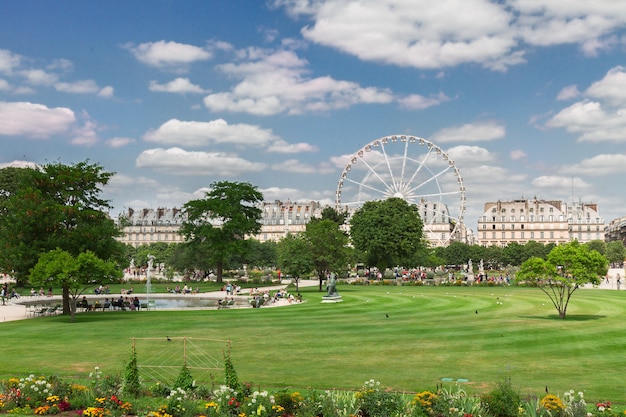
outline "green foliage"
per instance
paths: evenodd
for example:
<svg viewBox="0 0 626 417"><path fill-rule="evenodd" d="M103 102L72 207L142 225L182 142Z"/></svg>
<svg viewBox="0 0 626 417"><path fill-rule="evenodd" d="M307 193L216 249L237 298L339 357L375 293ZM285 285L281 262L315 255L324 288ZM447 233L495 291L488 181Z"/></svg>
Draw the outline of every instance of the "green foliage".
<svg viewBox="0 0 626 417"><path fill-rule="evenodd" d="M399 412L403 410L404 406L401 396L397 393L384 390L378 381L372 379L365 382L363 386L355 394L356 404L360 412L359 416L368 417L388 417L397 416Z"/></svg>
<svg viewBox="0 0 626 417"><path fill-rule="evenodd" d="M227 387L241 395L240 384L238 378L237 373L231 360L230 353L225 353L224 356L225 383Z"/></svg>
<svg viewBox="0 0 626 417"><path fill-rule="evenodd" d="M131 396L136 398L140 395L141 391L141 385L139 375L139 371L137 363L137 355L134 346L132 349L130 358L125 368L123 389L123 393Z"/></svg>
<svg viewBox="0 0 626 417"><path fill-rule="evenodd" d="M0 252L0 269L6 272L14 271L19 283L24 284L29 270L33 267L41 253L60 248L76 256L80 253L90 251L102 259L114 259L119 262L123 253L123 245L113 238L121 233L106 213L110 206L108 201L100 198L101 188L108 183L113 174L105 171L100 165L82 162L74 165L67 165L56 163L46 165L41 169L24 169L17 175L12 183L6 182L0 185L4 190L3 198L0 204L0 243L4 249Z"/></svg>
<svg viewBox="0 0 626 417"><path fill-rule="evenodd" d="M307 224L303 239L307 242L313 267L317 274L318 278L322 279L328 271L335 273L342 277L347 276L349 255L349 238L340 228L339 224L331 220L321 220Z"/></svg>
<svg viewBox="0 0 626 417"><path fill-rule="evenodd" d="M522 264L517 274L517 279L522 280L539 287L548 297L557 310L561 319L566 317L567 308L571 297L576 290L587 283L597 284L606 273L608 269L608 260L598 252L578 243L577 240L569 243L554 247L547 256L547 260L537 257L532 257Z"/></svg>
<svg viewBox="0 0 626 417"><path fill-rule="evenodd" d="M606 244L606 256L610 263L621 264L626 258L626 249L621 241L613 241Z"/></svg>
<svg viewBox="0 0 626 417"><path fill-rule="evenodd" d="M195 263L187 266L194 268L207 269L210 264L216 267L216 274L218 283L222 281L224 266L234 255L245 253L249 243L244 240L245 236L258 233L261 228L261 210L255 205L263 200L263 195L255 187L248 183L223 181L211 183L211 190L207 192L204 199L193 200L186 203L183 208L187 215L187 219L179 231L185 237L193 254L188 258ZM211 222L219 222L217 226Z"/></svg>
<svg viewBox="0 0 626 417"><path fill-rule="evenodd" d="M186 391L195 389L195 382L191 373L189 369L186 365L183 365L177 378L174 383L174 388L180 388Z"/></svg>
<svg viewBox="0 0 626 417"><path fill-rule="evenodd" d="M115 282L122 277L122 272L115 263L99 259L94 253L89 251L81 253L75 258L67 251L58 248L49 252L41 254L37 263L30 271L30 280L33 285L45 287L53 285L62 287L63 293L64 312L70 312L73 322L76 306L76 299L87 287L97 284L107 284Z"/></svg>
<svg viewBox="0 0 626 417"><path fill-rule="evenodd" d="M300 393L296 391L295 392L291 392L287 389L276 392L274 395L275 402L278 406L282 407L282 415L295 415L303 403L304 399Z"/></svg>
<svg viewBox="0 0 626 417"><path fill-rule="evenodd" d="M517 417L519 414L519 409L522 403L521 394L513 388L510 378L506 378L497 384L497 387L487 394L482 397L482 402L489 416L496 417Z"/></svg>
<svg viewBox="0 0 626 417"><path fill-rule="evenodd" d="M417 266L411 263L416 258L419 252L427 249L423 233L423 224L416 206L411 205L401 198L390 198L382 201L369 201L354 213L350 221L350 232L353 244L356 250L362 252L366 257L366 264L377 266L380 271L384 271L388 268L397 265L403 265L408 267Z"/></svg>
<svg viewBox="0 0 626 417"><path fill-rule="evenodd" d="M301 235L295 235L289 234L277 243L278 266L281 268L283 273L298 278L310 273L314 268L312 253L310 242Z"/></svg>

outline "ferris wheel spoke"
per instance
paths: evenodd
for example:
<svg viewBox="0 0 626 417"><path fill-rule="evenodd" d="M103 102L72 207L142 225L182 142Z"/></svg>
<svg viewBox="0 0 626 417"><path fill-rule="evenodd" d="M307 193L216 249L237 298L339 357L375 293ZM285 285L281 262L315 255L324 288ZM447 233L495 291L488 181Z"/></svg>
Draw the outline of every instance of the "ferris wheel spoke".
<svg viewBox="0 0 626 417"><path fill-rule="evenodd" d="M361 160L368 169L370 174L373 174L387 189L388 190L393 189L393 188L389 186L388 182L384 180L374 168L363 159L361 159ZM386 159L386 155L385 153L385 157ZM393 180L393 175L392 178Z"/></svg>
<svg viewBox="0 0 626 417"><path fill-rule="evenodd" d="M433 173L431 177L419 184L414 187L411 188L410 191L413 192L426 185L432 182L433 181L437 182L438 186L438 188L440 188L438 180L441 175L445 174L448 170L449 172L449 167L448 167L443 170L435 174Z"/></svg>
<svg viewBox="0 0 626 417"><path fill-rule="evenodd" d="M431 146L428 150L428 151L424 157L419 162L418 160L418 165L413 173L413 174L408 182L409 183L411 183L415 180L416 176L420 173L424 166L426 161L427 161L430 156L432 152L432 148Z"/></svg>
<svg viewBox="0 0 626 417"><path fill-rule="evenodd" d="M390 163L390 161L385 149L385 145L381 142L381 149L387 169L389 175L392 183L392 188L390 188L388 184L384 184L387 186L388 190L397 190L397 184L396 182L394 173ZM378 177L382 180L383 182L382 178Z"/></svg>
<svg viewBox="0 0 626 417"><path fill-rule="evenodd" d="M385 190L381 190L363 182L359 182L345 177L345 181L347 181L359 186L360 187L366 188L381 194L382 195L387 195L387 193Z"/></svg>

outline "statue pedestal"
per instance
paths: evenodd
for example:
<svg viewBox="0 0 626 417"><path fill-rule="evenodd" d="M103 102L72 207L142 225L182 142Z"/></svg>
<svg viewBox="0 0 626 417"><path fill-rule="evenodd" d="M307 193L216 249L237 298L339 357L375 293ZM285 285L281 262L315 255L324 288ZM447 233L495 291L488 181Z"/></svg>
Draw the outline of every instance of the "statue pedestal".
<svg viewBox="0 0 626 417"><path fill-rule="evenodd" d="M469 273L467 276L467 285L473 285L473 284L475 281L475 277L473 273Z"/></svg>
<svg viewBox="0 0 626 417"><path fill-rule="evenodd" d="M322 303L336 303L341 302L343 301L341 295L327 295L322 297Z"/></svg>

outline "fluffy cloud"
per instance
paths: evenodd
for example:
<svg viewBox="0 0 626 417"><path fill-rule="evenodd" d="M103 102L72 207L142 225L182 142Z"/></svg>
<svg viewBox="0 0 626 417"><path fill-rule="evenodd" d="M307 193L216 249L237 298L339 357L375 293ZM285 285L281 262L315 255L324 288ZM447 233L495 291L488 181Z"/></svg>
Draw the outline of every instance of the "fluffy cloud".
<svg viewBox="0 0 626 417"><path fill-rule="evenodd" d="M180 67L188 65L198 61L204 61L209 60L212 56L211 52L199 47L193 45L183 44L171 41L167 42L163 41L143 43L138 45L128 44L125 46L133 55L139 61L147 65L155 67L180 69Z"/></svg>
<svg viewBox="0 0 626 417"><path fill-rule="evenodd" d="M362 59L424 69L436 69L471 63L501 71L523 62L527 45L552 45L578 43L585 54L594 55L617 44L610 32L623 27L626 20L626 3L604 0L590 2L519 0L496 2L485 0L445 0L434 2L427 0L353 0L348 2L341 0L310 1L290 0L274 0L273 5L285 8L289 15L308 18L313 22L302 29L302 34L310 41L334 48Z"/></svg>
<svg viewBox="0 0 626 417"><path fill-rule="evenodd" d="M401 106L410 110L421 110L430 107L438 105L449 100L449 98L444 93L440 93L430 97L425 97L418 94L414 94L398 99L398 101Z"/></svg>
<svg viewBox="0 0 626 417"><path fill-rule="evenodd" d="M584 99L561 110L546 122L546 127L557 128L563 128L567 131L579 135L578 140L582 142L601 142L605 141L619 143L626 142L626 72L624 67L619 66L609 70L603 79L595 82L584 92Z"/></svg>
<svg viewBox="0 0 626 417"><path fill-rule="evenodd" d="M531 184L535 187L548 189L550 191L557 190L570 189L574 186L577 190L588 189L592 186L579 178L576 178L560 176L542 176L532 179Z"/></svg>
<svg viewBox="0 0 626 417"><path fill-rule="evenodd" d="M322 163L317 165L313 165L301 162L295 159L288 159L290 160L281 161L280 163L276 163L271 166L271 170L277 171L288 172L300 174L314 174L318 175L323 174L328 174L332 173L337 172L336 168L332 167L331 165L326 163Z"/></svg>
<svg viewBox="0 0 626 417"><path fill-rule="evenodd" d="M147 132L143 137L145 141L163 144L198 147L216 143L224 143L238 145L244 145L260 147L268 145L278 139L270 129L263 129L255 125L241 124L229 125L224 119L219 119L208 122L182 121L175 119L171 119L159 127L158 129Z"/></svg>
<svg viewBox="0 0 626 417"><path fill-rule="evenodd" d="M130 138L126 137L115 137L110 139L105 142L106 145L112 148L120 148L128 145L135 142L135 139Z"/></svg>
<svg viewBox="0 0 626 417"><path fill-rule="evenodd" d="M101 97L105 98L109 98L113 96L114 91L113 87L109 86L102 88L99 87L94 80L78 80L80 81L68 82L58 82L54 84L54 87L57 91L66 93L75 94L95 94Z"/></svg>
<svg viewBox="0 0 626 417"><path fill-rule="evenodd" d="M199 85L192 84L188 78L177 78L165 84L160 84L155 81L150 81L149 90L156 92L162 92L184 94L189 93L194 94L198 94L206 92Z"/></svg>
<svg viewBox="0 0 626 417"><path fill-rule="evenodd" d="M231 155L223 153L203 152L191 152L178 148L171 148L167 149L157 148L143 151L136 159L136 166L140 168L150 168L160 172L176 175L216 175L218 172L220 177L235 177L243 173L250 172L258 172L267 168L266 164L253 162L246 160L235 155Z"/></svg>
<svg viewBox="0 0 626 417"><path fill-rule="evenodd" d="M13 136L24 136L34 138L48 138L54 135L65 133L75 124L76 120L74 112L70 109L61 107L51 108L41 104L26 102L0 102L0 135Z"/></svg>
<svg viewBox="0 0 626 417"><path fill-rule="evenodd" d="M19 55L15 54L8 50L0 49L0 72L7 75L11 75L14 69L19 67L21 59Z"/></svg>
<svg viewBox="0 0 626 417"><path fill-rule="evenodd" d="M559 172L563 174L579 175L598 176L614 175L626 173L626 154L622 153L623 154L601 154L584 160L577 164L576 164L559 168Z"/></svg>
<svg viewBox="0 0 626 417"><path fill-rule="evenodd" d="M480 121L482 122L469 123L464 125L442 129L431 136L436 143L463 142L490 141L501 139L506 135L506 128L501 123L494 121Z"/></svg>
<svg viewBox="0 0 626 417"><path fill-rule="evenodd" d="M389 90L370 87L362 87L355 82L336 80L328 76L313 78L307 76L306 61L302 60L292 51L283 50L275 51L253 49L241 52L243 62L225 64L218 67L224 73L242 80L229 92L222 92L208 95L204 100L204 104L209 110L217 112L227 111L234 112L245 112L258 115L270 115L282 113L299 114L310 112L321 112L350 107L355 104L372 103L389 103L394 101L394 96Z"/></svg>

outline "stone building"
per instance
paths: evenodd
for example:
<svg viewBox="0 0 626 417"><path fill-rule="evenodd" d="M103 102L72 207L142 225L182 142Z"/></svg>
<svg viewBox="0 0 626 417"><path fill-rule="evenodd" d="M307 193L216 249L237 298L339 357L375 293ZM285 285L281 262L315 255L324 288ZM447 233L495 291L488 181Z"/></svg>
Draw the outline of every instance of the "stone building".
<svg viewBox="0 0 626 417"><path fill-rule="evenodd" d="M617 241L621 241L626 247L626 216L612 220L605 229L605 242Z"/></svg>
<svg viewBox="0 0 626 417"><path fill-rule="evenodd" d="M183 237L177 233L184 220L184 215L181 209L177 208L170 209L164 208L135 210L130 208L124 213L120 214L117 220L119 224L123 226L123 235L117 239L126 244L136 247L141 245L159 242L164 243L179 243L183 241Z"/></svg>
<svg viewBox="0 0 626 417"><path fill-rule="evenodd" d="M540 200L535 198L531 200L525 199L509 201L500 201L484 203L484 212L478 221L478 229L476 234L477 244L484 246L505 246L513 241L523 245L531 240L544 244L552 243L558 244L576 240L582 243L594 240L604 240L604 220L599 216L597 204L591 203L574 203L570 206L560 200Z"/></svg>

